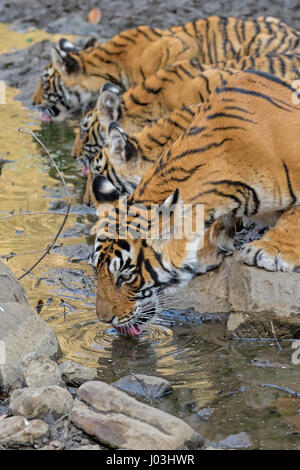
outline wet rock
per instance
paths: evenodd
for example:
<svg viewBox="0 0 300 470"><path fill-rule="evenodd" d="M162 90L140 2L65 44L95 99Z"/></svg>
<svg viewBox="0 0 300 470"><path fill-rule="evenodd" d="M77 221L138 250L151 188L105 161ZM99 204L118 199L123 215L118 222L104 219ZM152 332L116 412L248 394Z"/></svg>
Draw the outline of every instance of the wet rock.
<svg viewBox="0 0 300 470"><path fill-rule="evenodd" d="M52 386L40 387L33 387L15 390L12 394L9 406L10 413L14 415L20 415L30 419L37 418L41 418L51 413L55 419L68 413L72 407L73 399L70 393L66 390L56 385L50 385Z"/></svg>
<svg viewBox="0 0 300 470"><path fill-rule="evenodd" d="M23 372L25 380L27 387L38 387L52 385L60 385L62 381L61 376L60 370L57 364L53 361L43 355L36 355L35 353L31 353L31 354L25 357L23 361Z"/></svg>
<svg viewBox="0 0 300 470"><path fill-rule="evenodd" d="M61 375L63 381L69 385L80 386L85 382L94 380L97 378L97 374L96 370L87 367L74 362L70 360L67 360L60 364L59 367Z"/></svg>
<svg viewBox="0 0 300 470"><path fill-rule="evenodd" d="M53 359L59 358L60 352L60 348L55 333L47 323L32 310L26 297L24 289L14 275L5 264L0 261L0 341L4 344L5 352L5 360L0 360L0 386L5 389L19 387L24 384L24 380L22 368L22 361L25 356L33 351L38 354L42 354Z"/></svg>
<svg viewBox="0 0 300 470"><path fill-rule="evenodd" d="M22 417L18 416L7 418L0 423L0 445L11 447L22 446L32 446L36 440L44 436L49 433L49 428L47 424L40 420L36 420L28 421Z"/></svg>
<svg viewBox="0 0 300 470"><path fill-rule="evenodd" d="M76 260L82 261L83 260L88 260L90 256L91 256L93 251L93 247L92 246L77 244L75 245L69 245L58 247L52 250L54 254L61 254L67 257L68 257L68 259L73 261Z"/></svg>
<svg viewBox="0 0 300 470"><path fill-rule="evenodd" d="M172 391L172 387L170 383L166 380L162 378L154 376L149 376L141 374L133 374L124 377L113 383L112 385L117 388L128 393L144 396L146 398L158 398L163 396Z"/></svg>
<svg viewBox="0 0 300 470"><path fill-rule="evenodd" d="M99 381L84 383L78 390L78 396L70 413L69 418L75 425L100 442L114 448L147 450L152 449L176 449L199 448L204 443L203 438L188 425L181 420L160 410L141 403L114 387Z"/></svg>
<svg viewBox="0 0 300 470"><path fill-rule="evenodd" d="M203 420L207 420L211 417L212 417L214 413L214 409L210 408L211 407L207 407L202 409L197 413L200 419L201 418Z"/></svg>
<svg viewBox="0 0 300 470"><path fill-rule="evenodd" d="M247 433L243 432L240 433L231 435L224 439L219 441L214 442L210 442L209 445L211 448L218 449L233 449L248 448L252 446L250 439Z"/></svg>

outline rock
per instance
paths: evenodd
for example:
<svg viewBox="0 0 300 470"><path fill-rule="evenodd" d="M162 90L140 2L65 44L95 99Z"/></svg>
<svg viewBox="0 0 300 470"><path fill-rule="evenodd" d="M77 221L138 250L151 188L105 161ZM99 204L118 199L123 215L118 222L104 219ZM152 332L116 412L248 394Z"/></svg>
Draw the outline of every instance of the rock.
<svg viewBox="0 0 300 470"><path fill-rule="evenodd" d="M25 357L23 361L23 372L25 380L27 387L38 387L52 385L58 385L62 382L60 370L57 364L53 361L43 355L38 356L32 352L31 354Z"/></svg>
<svg viewBox="0 0 300 470"><path fill-rule="evenodd" d="M207 313L229 313L230 309L228 301L228 280L232 258L230 257L225 259L220 267L203 275L198 276L191 281L185 288L178 291L178 298L180 301L176 303L176 308L181 309L193 308L198 314Z"/></svg>
<svg viewBox="0 0 300 470"><path fill-rule="evenodd" d="M29 446L34 444L34 441L44 436L48 433L49 429L48 425L42 421L38 420L28 421L22 417L18 416L7 418L0 423L0 445L11 447L22 446Z"/></svg>
<svg viewBox="0 0 300 470"><path fill-rule="evenodd" d="M209 446L215 449L233 449L248 448L252 446L251 442L247 433L243 432L240 433L231 435L224 439L220 441L212 442L209 443Z"/></svg>
<svg viewBox="0 0 300 470"><path fill-rule="evenodd" d="M4 344L5 352L5 361L0 356L0 386L5 389L14 388L22 386L24 382L22 367L22 361L25 356L33 351L38 354L42 354L53 359L59 358L60 352L60 348L55 333L49 325L31 309L22 286L5 264L0 261L0 346Z"/></svg>
<svg viewBox="0 0 300 470"><path fill-rule="evenodd" d="M63 381L69 385L79 386L85 382L94 380L97 378L97 374L96 370L87 367L74 362L70 360L67 360L60 364L59 367L61 375Z"/></svg>
<svg viewBox="0 0 300 470"><path fill-rule="evenodd" d="M269 318L275 317L286 318L293 317L293 320L300 324L300 278L299 273L270 272L263 269L249 266L241 263L235 258L234 264L232 265L229 280L229 300L231 312L242 313L251 315L254 313L268 315Z"/></svg>
<svg viewBox="0 0 300 470"><path fill-rule="evenodd" d="M70 393L66 390L56 385L50 385L52 386L40 387L33 387L22 389L18 389L13 391L9 405L9 412L14 415L20 415L30 419L37 418L41 418L51 413L54 417L56 419L63 415L68 413L72 407L73 399Z"/></svg>
<svg viewBox="0 0 300 470"><path fill-rule="evenodd" d="M210 408L211 407L207 407L202 409L197 413L199 417L203 420L208 420L214 413L214 409Z"/></svg>
<svg viewBox="0 0 300 470"><path fill-rule="evenodd" d="M126 376L113 383L112 385L128 393L144 396L146 398L158 398L172 391L172 387L170 383L166 380L162 378L154 376L149 376L141 374L135 374Z"/></svg>
<svg viewBox="0 0 300 470"><path fill-rule="evenodd" d="M141 403L114 387L99 381L94 381L83 384L78 391L78 397L75 401L69 417L74 424L98 441L111 447L132 450L138 449L145 450L161 449L166 450L200 448L204 441L203 437L197 433L188 425L181 420L171 415L150 406Z"/></svg>

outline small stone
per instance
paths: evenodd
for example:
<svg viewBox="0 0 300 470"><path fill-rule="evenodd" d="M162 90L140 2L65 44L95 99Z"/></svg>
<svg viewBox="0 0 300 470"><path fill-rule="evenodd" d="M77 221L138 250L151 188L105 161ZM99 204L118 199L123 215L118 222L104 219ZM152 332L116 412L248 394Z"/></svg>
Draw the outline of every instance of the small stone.
<svg viewBox="0 0 300 470"><path fill-rule="evenodd" d="M198 416L203 420L208 420L214 413L214 409L210 408L211 407L207 407L202 409L198 412Z"/></svg>
<svg viewBox="0 0 300 470"><path fill-rule="evenodd" d="M24 446L33 446L35 441L40 438L44 436L48 433L49 429L47 424L40 420L36 420L28 421L22 417L18 416L14 416L3 420L0 424L0 445L9 447Z"/></svg>
<svg viewBox="0 0 300 470"><path fill-rule="evenodd" d="M38 387L52 385L61 385L61 374L58 365L47 357L43 355L37 355L33 353L26 356L23 361L23 372L27 387Z"/></svg>
<svg viewBox="0 0 300 470"><path fill-rule="evenodd" d="M154 376L149 376L141 374L133 374L124 377L113 383L112 385L128 393L142 396L146 398L158 398L163 396L172 391L172 387L170 383L166 380L162 378Z"/></svg>
<svg viewBox="0 0 300 470"><path fill-rule="evenodd" d="M97 378L97 374L96 370L87 367L74 362L70 360L67 360L60 364L59 367L62 379L66 383L70 385L79 386L83 384L84 382L94 380Z"/></svg>
<svg viewBox="0 0 300 470"><path fill-rule="evenodd" d="M66 390L56 385L52 385L45 387L33 387L15 390L12 394L9 406L9 412L14 415L20 415L30 419L37 418L41 418L51 413L54 417L56 419L63 415L68 413L72 407L73 399L70 393Z"/></svg>
<svg viewBox="0 0 300 470"><path fill-rule="evenodd" d="M226 438L220 441L212 442L209 443L210 447L217 449L231 449L248 448L252 446L251 442L247 433L243 432L240 433L231 435L230 435Z"/></svg>

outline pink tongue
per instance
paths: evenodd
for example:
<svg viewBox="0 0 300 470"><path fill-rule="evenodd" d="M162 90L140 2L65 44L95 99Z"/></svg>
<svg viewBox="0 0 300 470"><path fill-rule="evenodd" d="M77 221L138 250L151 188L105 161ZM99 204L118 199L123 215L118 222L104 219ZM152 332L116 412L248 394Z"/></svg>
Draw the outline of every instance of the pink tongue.
<svg viewBox="0 0 300 470"><path fill-rule="evenodd" d="M45 122L49 122L51 121L51 117L47 114L43 112L42 112L40 116L41 120Z"/></svg>
<svg viewBox="0 0 300 470"><path fill-rule="evenodd" d="M127 336L137 336L141 334L142 332L142 331L138 325L129 325L131 326L121 327L116 327L117 331L121 334Z"/></svg>
<svg viewBox="0 0 300 470"><path fill-rule="evenodd" d="M82 172L84 176L88 176L89 171L88 167L84 166L82 169Z"/></svg>

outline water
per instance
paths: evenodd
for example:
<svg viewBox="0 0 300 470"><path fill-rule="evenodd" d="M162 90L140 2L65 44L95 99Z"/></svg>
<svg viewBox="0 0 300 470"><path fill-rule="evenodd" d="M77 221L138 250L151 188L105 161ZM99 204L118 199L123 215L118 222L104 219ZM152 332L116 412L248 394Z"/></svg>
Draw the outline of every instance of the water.
<svg viewBox="0 0 300 470"><path fill-rule="evenodd" d="M300 449L300 415L295 412L300 406L300 402L281 392L260 386L264 383L278 384L299 391L299 367L291 364L292 351L290 342L283 343L280 354L275 341L228 341L224 326L217 322L204 322L194 313L163 313L138 339L121 337L112 329L98 322L95 313L95 274L87 259L93 240L89 233L95 220L94 211L82 205L85 182L80 170L70 156L76 122L43 125L17 101L12 101L16 90L8 89L6 106L0 106L0 123L1 159L10 161L3 164L0 179L0 219L8 216L10 211L53 212L48 215L16 216L0 220L0 256L18 277L37 260L41 253L37 253L51 242L61 223L62 217L54 212L64 212L67 200L62 183L41 147L29 136L16 131L22 125L34 130L47 146L65 177L72 200L72 211L55 249L22 281L33 309L40 303L40 314L56 331L65 359L72 359L80 363L97 369L99 378L110 383L132 372L160 376L170 381L174 389L173 393L154 401L154 405L182 418L209 439L218 440L243 431L248 433L254 448ZM197 414L203 407L211 407L214 411L212 416L205 422Z"/></svg>

